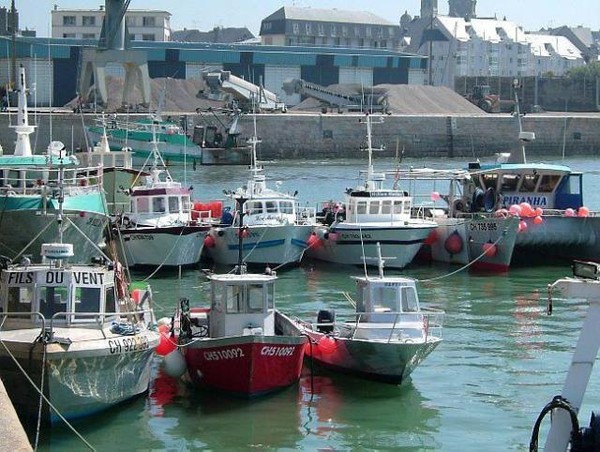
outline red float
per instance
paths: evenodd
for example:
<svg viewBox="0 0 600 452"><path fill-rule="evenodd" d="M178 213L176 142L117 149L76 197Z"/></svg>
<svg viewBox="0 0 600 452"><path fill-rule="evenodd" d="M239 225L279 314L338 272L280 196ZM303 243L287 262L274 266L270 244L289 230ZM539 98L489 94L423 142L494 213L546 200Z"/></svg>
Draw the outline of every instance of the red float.
<svg viewBox="0 0 600 452"><path fill-rule="evenodd" d="M448 253L452 255L460 253L463 249L464 243L462 238L459 232L456 230L450 234L445 240L444 247Z"/></svg>

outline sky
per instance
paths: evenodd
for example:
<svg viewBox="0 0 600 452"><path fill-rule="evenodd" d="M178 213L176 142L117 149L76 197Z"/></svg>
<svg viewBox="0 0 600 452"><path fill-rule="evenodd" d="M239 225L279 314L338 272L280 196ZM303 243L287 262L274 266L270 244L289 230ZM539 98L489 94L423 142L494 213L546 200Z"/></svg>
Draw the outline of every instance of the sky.
<svg viewBox="0 0 600 452"><path fill-rule="evenodd" d="M419 15L421 0L376 0L369 2L362 0L227 0L227 8L221 1L207 0L177 0L173 3L165 0L131 0L129 9L150 9L165 10L172 14L171 21L171 30L180 30L184 28L208 31L216 26L225 27L246 27L257 37L262 20L282 7L287 6L368 11L397 24L401 15L406 11L412 16ZM575 26L582 25L596 31L600 30L600 0L478 0L476 10L478 17L496 17L500 19L506 18L520 25L527 31L536 31L541 28L556 27L563 25ZM35 29L39 37L50 36L50 12L57 4L59 8L70 9L96 9L105 4L105 0L15 0L21 28ZM443 15L448 13L448 0L438 0L438 12ZM0 6L10 8L11 0L0 0Z"/></svg>

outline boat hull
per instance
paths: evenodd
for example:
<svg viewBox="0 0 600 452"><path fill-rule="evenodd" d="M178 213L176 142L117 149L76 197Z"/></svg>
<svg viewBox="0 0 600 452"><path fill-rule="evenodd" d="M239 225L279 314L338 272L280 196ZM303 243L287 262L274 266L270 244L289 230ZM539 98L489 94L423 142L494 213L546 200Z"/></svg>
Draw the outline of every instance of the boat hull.
<svg viewBox="0 0 600 452"><path fill-rule="evenodd" d="M297 382L300 376L307 338L303 336L272 336L249 335L233 337L198 339L182 348L187 366L189 377L194 384L213 388L236 395L246 397L253 397L280 390Z"/></svg>
<svg viewBox="0 0 600 452"><path fill-rule="evenodd" d="M596 216L581 217L577 216L552 215L545 213L542 217L542 222L537 225L534 218L522 218L521 221L526 225L518 235L515 250L517 260L524 263L538 259L553 258L566 260L579 259L590 260L600 262L600 217Z"/></svg>
<svg viewBox="0 0 600 452"><path fill-rule="evenodd" d="M461 265L469 265L470 269L478 271L505 272L509 270L513 253L519 230L519 219L515 217L500 218L490 216L474 218L436 218L438 226L427 239L419 256L438 262Z"/></svg>
<svg viewBox="0 0 600 452"><path fill-rule="evenodd" d="M0 254L13 258L25 249L24 254L33 256L32 261L38 261L40 257L39 252L42 244L55 241L57 232L56 227L56 213L54 209L47 209L45 214L42 209L38 208L41 199L31 199L30 204L36 205L29 208L11 209L4 210L0 222ZM88 262L90 258L100 254L93 244L100 245L104 240L104 233L109 221L107 213L87 210L84 206L64 206L64 214L69 217L69 221L64 222L64 230L63 241L74 244L80 262ZM81 232L90 240L81 240Z"/></svg>
<svg viewBox="0 0 600 452"><path fill-rule="evenodd" d="M2 332L0 336L4 343L36 385L44 388L44 394L63 417L70 420L85 417L104 410L145 392L149 388L153 351L159 343L160 336L157 332L147 331L129 336L119 336L106 332L106 339L96 330L98 337L83 341L74 340L69 346L56 343L47 344L44 354L44 345L35 341L39 328L28 341L10 339L11 332ZM41 396L29 384L4 348L0 352L0 375L22 422L28 427L36 427ZM60 421L60 417L44 402L41 421L46 425ZM74 332L61 333L59 329L54 332L58 338L63 334L74 339Z"/></svg>
<svg viewBox="0 0 600 452"><path fill-rule="evenodd" d="M306 357L313 360L322 366L339 372L358 376L362 378L393 384L401 384L424 359L437 347L441 341L431 337L427 342L404 343L341 338L329 336L319 332L310 330L303 330L309 337L309 344L306 349Z"/></svg>
<svg viewBox="0 0 600 452"><path fill-rule="evenodd" d="M382 227L347 223L341 223L331 228L321 227L316 227L316 235L321 239L307 250L307 257L330 262L353 265L362 265L366 262L363 256L367 256L366 265L376 265L377 245L380 244L382 255L386 257L386 268L403 268L412 262L425 240L434 228L435 224L411 227L397 226Z"/></svg>
<svg viewBox="0 0 600 452"><path fill-rule="evenodd" d="M249 226L247 236L244 236L242 247L244 260L247 264L284 265L292 265L300 262L307 247L307 242L313 230L313 225L271 225L267 226ZM211 229L212 246L207 246L206 250L210 258L219 265L234 265L238 262L239 246L238 227L222 227Z"/></svg>
<svg viewBox="0 0 600 452"><path fill-rule="evenodd" d="M174 227L155 228L151 227L126 228L120 229L119 249L128 266L181 266L198 264L203 248L203 241L209 226L176 226Z"/></svg>

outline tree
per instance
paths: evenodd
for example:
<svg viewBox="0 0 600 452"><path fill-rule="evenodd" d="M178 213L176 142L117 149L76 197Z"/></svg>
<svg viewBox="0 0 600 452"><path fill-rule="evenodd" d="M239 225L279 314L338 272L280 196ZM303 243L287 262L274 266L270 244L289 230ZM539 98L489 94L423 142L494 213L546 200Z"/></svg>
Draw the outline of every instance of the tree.
<svg viewBox="0 0 600 452"><path fill-rule="evenodd" d="M600 62L593 62L583 66L571 69L566 73L567 77L577 80L592 79L592 80L600 76Z"/></svg>

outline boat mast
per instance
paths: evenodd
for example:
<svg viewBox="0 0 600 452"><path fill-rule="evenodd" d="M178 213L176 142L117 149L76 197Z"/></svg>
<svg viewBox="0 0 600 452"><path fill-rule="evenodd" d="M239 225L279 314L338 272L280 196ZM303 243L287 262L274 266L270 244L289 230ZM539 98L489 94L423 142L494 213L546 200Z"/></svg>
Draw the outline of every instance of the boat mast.
<svg viewBox="0 0 600 452"><path fill-rule="evenodd" d="M238 231L238 262L235 270L235 274L240 275L244 273L243 268L243 240L244 230L243 219L245 215L244 210L244 204L248 199L243 196L239 196L235 198L236 203L236 207L238 211L239 216Z"/></svg>
<svg viewBox="0 0 600 452"><path fill-rule="evenodd" d="M35 127L28 124L28 112L27 97L28 91L26 83L24 66L21 64L19 71L17 91L18 97L18 109L17 124L11 127L15 129L17 135L17 139L14 152L14 156L31 156L32 154L30 139L29 135L34 132Z"/></svg>

